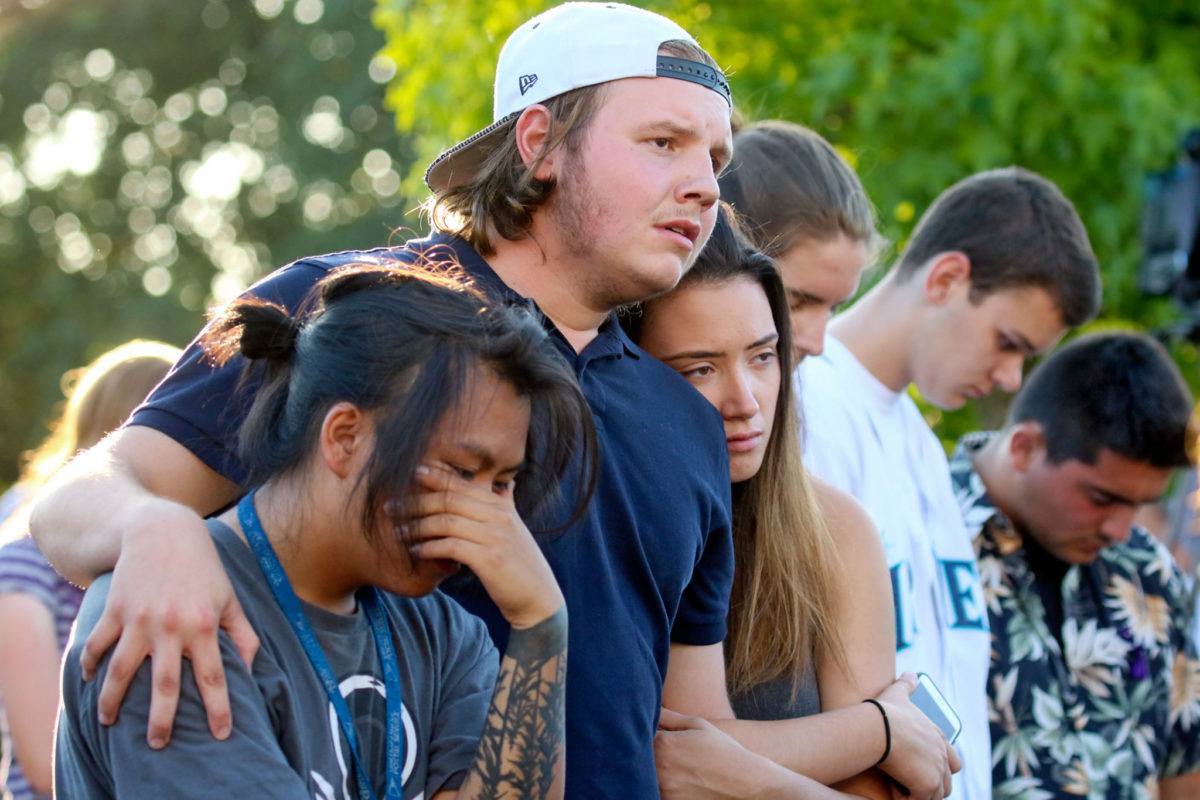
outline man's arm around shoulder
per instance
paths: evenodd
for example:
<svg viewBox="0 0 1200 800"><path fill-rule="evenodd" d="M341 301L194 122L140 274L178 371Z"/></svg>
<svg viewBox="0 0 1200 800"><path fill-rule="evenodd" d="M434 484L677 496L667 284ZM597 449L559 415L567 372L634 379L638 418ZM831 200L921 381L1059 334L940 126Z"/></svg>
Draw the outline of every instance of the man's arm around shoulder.
<svg viewBox="0 0 1200 800"><path fill-rule="evenodd" d="M102 576L89 591L81 608L76 634L65 655L62 674L63 694L55 764L56 793L63 798L110 796L117 797L193 797L248 793L253 797L290 798L310 796L304 779L290 766L276 738L263 696L230 640L222 636L219 649L228 677L237 723L228 742L212 739L196 685L185 664L174 737L167 749L155 753L142 738L151 706L151 666L144 663L136 670L119 717L110 725L100 724L95 710L98 692L95 682L83 682L80 664L84 646L80 640L94 630L109 599L110 581ZM104 657L96 668L102 678L110 667L110 657Z"/></svg>
<svg viewBox="0 0 1200 800"><path fill-rule="evenodd" d="M134 425L119 430L63 467L37 494L30 516L31 532L43 552L62 575L80 585L87 585L98 575L115 568L125 533L151 519L168 529L181 520L189 522L220 509L238 495L237 486L212 470L183 446L158 430Z"/></svg>
<svg viewBox="0 0 1200 800"><path fill-rule="evenodd" d="M148 740L160 746L168 741L178 699L181 656L188 656L197 677L213 734L223 739L230 731L229 703L216 635L218 628L225 628L248 665L259 643L243 614L201 516L223 507L237 496L237 487L206 466L187 449L164 434L146 427L127 426L69 463L40 491L31 513L31 531L53 566L72 580L85 585L103 571L115 570L105 610L83 648L81 663L84 677L90 679L102 655L116 645L99 698L99 719L106 724L115 718L126 689L143 660L151 655L154 669Z"/></svg>

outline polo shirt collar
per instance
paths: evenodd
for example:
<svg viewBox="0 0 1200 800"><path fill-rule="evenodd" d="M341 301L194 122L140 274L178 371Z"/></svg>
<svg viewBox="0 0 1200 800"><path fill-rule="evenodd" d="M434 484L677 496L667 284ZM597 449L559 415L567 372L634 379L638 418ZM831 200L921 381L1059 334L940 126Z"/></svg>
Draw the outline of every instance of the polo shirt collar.
<svg viewBox="0 0 1200 800"><path fill-rule="evenodd" d="M410 248L425 253L428 258L440 261L448 260L444 251L448 249L462 269L479 287L487 295L516 305L527 305L533 302L518 293L502 281L485 259L464 239L445 233L435 232L425 239L417 240L407 243Z"/></svg>
<svg viewBox="0 0 1200 800"><path fill-rule="evenodd" d="M619 324L618 316L615 312L610 314L608 318L599 328L597 339L604 337L606 354L617 355L623 354L639 360L642 353L629 337L623 326Z"/></svg>
<svg viewBox="0 0 1200 800"><path fill-rule="evenodd" d="M465 239L436 231L427 238L410 242L408 247L422 252L433 260L444 260L445 254L437 251L448 248L460 266L488 296L499 299L507 303L526 307L537 312L547 329L558 333L554 326L533 300L520 294L506 284L482 256ZM580 354L589 358L628 355L635 359L640 359L641 353L620 324L614 311L600 327L597 336Z"/></svg>

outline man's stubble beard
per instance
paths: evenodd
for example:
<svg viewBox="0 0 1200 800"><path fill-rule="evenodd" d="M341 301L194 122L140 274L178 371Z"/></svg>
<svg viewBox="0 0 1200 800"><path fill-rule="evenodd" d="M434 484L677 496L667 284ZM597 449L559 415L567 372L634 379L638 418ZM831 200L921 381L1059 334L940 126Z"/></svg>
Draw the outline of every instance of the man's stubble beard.
<svg viewBox="0 0 1200 800"><path fill-rule="evenodd" d="M618 206L610 206L602 193L595 190L583 160L575 153L565 163L554 190L554 201L548 210L556 228L563 255L569 257L572 276L589 307L614 311L663 293L670 289L649 290L634 281L624 280L632 269L622 257L625 253L621 243L597 241L591 233L601 228L601 221L620 212Z"/></svg>

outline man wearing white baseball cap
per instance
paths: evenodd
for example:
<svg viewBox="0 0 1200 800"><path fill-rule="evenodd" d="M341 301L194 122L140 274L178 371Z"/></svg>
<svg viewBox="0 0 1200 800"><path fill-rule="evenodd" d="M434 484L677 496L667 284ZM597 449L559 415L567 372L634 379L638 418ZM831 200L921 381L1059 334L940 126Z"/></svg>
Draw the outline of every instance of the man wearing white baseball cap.
<svg viewBox="0 0 1200 800"><path fill-rule="evenodd" d="M426 183L436 192L460 186L478 176L488 155L511 134L510 125L524 109L579 89L626 78L675 77L712 89L732 105L730 89L722 73L684 30L662 16L623 4L575 2L562 4L524 23L509 36L498 58L494 88L493 124L444 152L427 168ZM679 41L680 46L661 49L662 42ZM668 55L672 51L694 58Z"/></svg>
<svg viewBox="0 0 1200 800"><path fill-rule="evenodd" d="M654 798L657 792L652 746L668 668L708 678L693 685L679 679L672 703L690 713L727 714L721 654L732 569L728 469L721 420L709 404L673 371L641 352L613 320L613 309L670 289L690 266L715 224L718 172L729 160L731 99L727 83L711 59L682 28L659 15L614 3L569 3L522 24L505 45L497 67L494 124L446 152L428 169L434 235L396 247L305 258L273 272L248 292L295 310L318 280L340 264L417 259L456 261L496 301L526 304L543 316L554 345L574 369L594 415L601 447L597 481L588 510L564 531L544 539L545 553L562 587L571 620L565 718L568 797ZM217 622L248 666L259 644L235 597L201 518L233 503L246 488L234 438L246 409L236 393L240 359L215 369L194 345L123 430L64 469L38 501L32 528L58 569L83 583L115 567L108 605L85 649L84 673L107 664L97 716L111 723L145 657L152 654L151 698L129 698L146 715L149 745L159 748L203 720L219 740L236 733L240 715L232 713L224 673L246 667L218 645ZM489 796L547 796L564 788L546 765L561 764L561 751L515 757L506 748L482 783ZM534 681L519 702L510 701L511 726L563 726L560 681ZM464 605L483 616L500 642L508 633L485 595L465 584L456 593ZM359 736L365 764L385 764L379 736ZM482 467L468 454L448 467L469 482ZM345 746L335 731L312 731L312 747ZM404 786L404 796L450 797L444 787ZM180 676L180 655L188 657L195 680ZM422 518L399 521L419 529Z"/></svg>

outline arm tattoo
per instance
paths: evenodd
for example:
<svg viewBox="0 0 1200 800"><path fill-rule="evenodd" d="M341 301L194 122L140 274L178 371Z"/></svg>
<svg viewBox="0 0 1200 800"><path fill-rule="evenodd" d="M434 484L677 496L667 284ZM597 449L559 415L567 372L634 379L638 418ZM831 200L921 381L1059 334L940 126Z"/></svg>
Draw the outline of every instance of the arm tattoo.
<svg viewBox="0 0 1200 800"><path fill-rule="evenodd" d="M554 790L561 787L564 755L565 692L567 637L567 613L564 605L549 618L531 628L511 632L472 769L459 794L460 800L497 800L513 798L536 800L549 797Z"/></svg>

